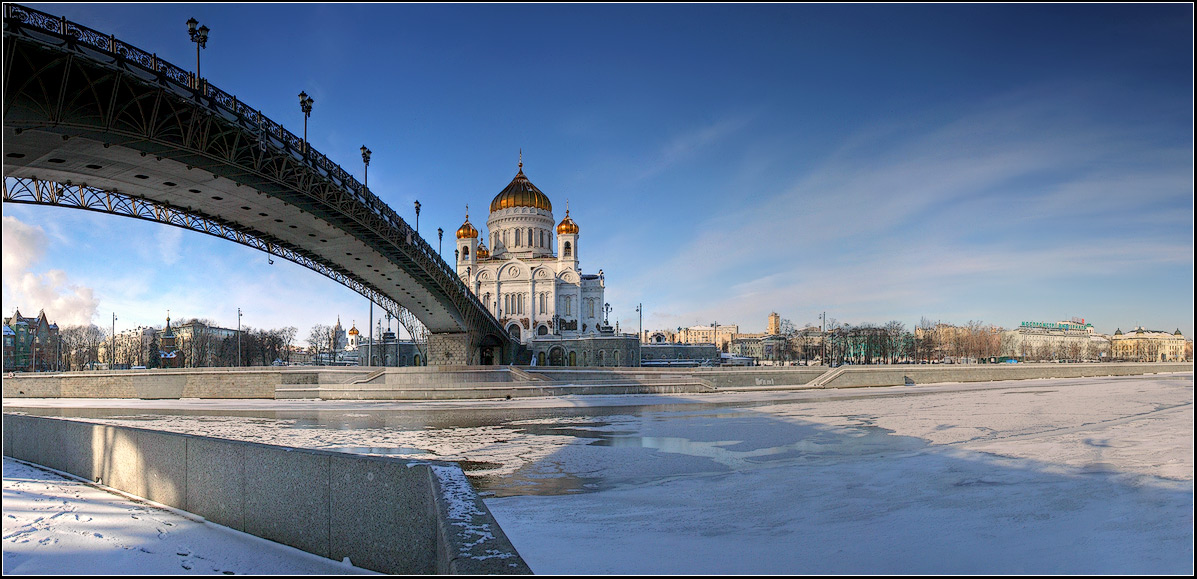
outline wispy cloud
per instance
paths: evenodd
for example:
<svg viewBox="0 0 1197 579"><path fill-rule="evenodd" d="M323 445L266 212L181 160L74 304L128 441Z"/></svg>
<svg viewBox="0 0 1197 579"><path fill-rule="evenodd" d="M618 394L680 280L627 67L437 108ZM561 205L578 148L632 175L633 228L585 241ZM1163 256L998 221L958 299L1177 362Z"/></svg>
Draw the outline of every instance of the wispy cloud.
<svg viewBox="0 0 1197 579"><path fill-rule="evenodd" d="M1065 112L1069 103L1033 95L1037 100L1002 98L952 120L918 119L906 127L888 127L845 138L845 144L788 187L760 204L719 212L683 239L678 250L632 283L637 287L654 287L682 322L693 317L754 320L788 304L839 304L863 312L934 303L966 303L983 288L1088 278L1161 268L1192 268L1192 181L1190 160L1170 144L1151 141L1130 128L1077 120ZM1136 157L1153 160L1120 163L1132 148Z"/></svg>
<svg viewBox="0 0 1197 579"><path fill-rule="evenodd" d="M646 161L640 164L641 170L632 176L632 181L640 181L657 175L683 163L748 126L755 119L756 114L738 114L695 128L674 136Z"/></svg>

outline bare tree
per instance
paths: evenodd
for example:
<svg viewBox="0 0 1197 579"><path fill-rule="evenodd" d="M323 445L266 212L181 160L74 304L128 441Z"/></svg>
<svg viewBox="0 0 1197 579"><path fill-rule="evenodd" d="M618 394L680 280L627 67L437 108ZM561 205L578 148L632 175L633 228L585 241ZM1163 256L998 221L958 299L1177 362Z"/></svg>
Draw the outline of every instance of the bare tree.
<svg viewBox="0 0 1197 579"><path fill-rule="evenodd" d="M82 346L84 350L85 365L99 361L99 348L108 338L107 332L98 326L93 324L84 328L82 335Z"/></svg>
<svg viewBox="0 0 1197 579"><path fill-rule="evenodd" d="M1076 340L1071 340L1065 347L1066 354L1069 360L1075 361L1079 361L1084 350L1082 343Z"/></svg>
<svg viewBox="0 0 1197 579"><path fill-rule="evenodd" d="M922 316L916 330L918 341L916 347L919 357L928 363L934 358L937 349L940 345L936 335L936 329L939 323Z"/></svg>
<svg viewBox="0 0 1197 579"><path fill-rule="evenodd" d="M314 353L315 359L319 358L320 353L331 346L332 338L332 328L324 324L316 324L311 329L307 341Z"/></svg>
<svg viewBox="0 0 1197 579"><path fill-rule="evenodd" d="M297 332L297 327L289 326L279 330L279 334L281 353L281 360L285 362L290 362L290 354Z"/></svg>

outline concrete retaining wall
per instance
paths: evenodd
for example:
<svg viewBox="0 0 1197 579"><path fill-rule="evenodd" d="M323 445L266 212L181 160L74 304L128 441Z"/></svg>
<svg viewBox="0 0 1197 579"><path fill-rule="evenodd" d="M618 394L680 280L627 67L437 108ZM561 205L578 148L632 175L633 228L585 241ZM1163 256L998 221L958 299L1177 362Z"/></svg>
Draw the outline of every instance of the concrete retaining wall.
<svg viewBox="0 0 1197 579"><path fill-rule="evenodd" d="M455 463L416 461L293 448L44 417L3 414L3 455L53 468L201 516L216 523L339 561L347 557L357 566L389 574L527 574L531 573Z"/></svg>
<svg viewBox="0 0 1197 579"><path fill-rule="evenodd" d="M955 382L971 382L1049 378L1069 378L1099 376L1121 376L1193 371L1192 363L1162 362L1156 363L1057 364L1056 363L1022 364L938 365L856 366L845 367L845 372L824 386L828 388L883 386Z"/></svg>
<svg viewBox="0 0 1197 579"><path fill-rule="evenodd" d="M598 394L691 393L728 389L829 387L833 388L1043 378L1054 378L1192 371L1192 363L1163 362L1159 363L918 365L871 366L846 366L843 373L821 387L809 384L829 369L825 367L608 368L525 367L514 371L508 367L455 366L396 368L328 368L304 367L233 369L195 369L19 374L4 379L3 393L6 398L46 397L107 398L243 398L385 400L418 400Z"/></svg>

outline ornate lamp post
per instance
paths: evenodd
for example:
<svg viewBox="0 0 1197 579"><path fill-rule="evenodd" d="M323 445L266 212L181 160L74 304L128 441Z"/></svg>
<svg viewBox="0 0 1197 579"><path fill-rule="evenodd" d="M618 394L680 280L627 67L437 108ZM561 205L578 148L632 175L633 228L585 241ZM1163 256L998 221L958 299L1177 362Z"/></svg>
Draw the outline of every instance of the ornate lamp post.
<svg viewBox="0 0 1197 579"><path fill-rule="evenodd" d="M367 345L367 366L373 366L372 350L373 344L373 302L371 299L370 303L368 324L367 325L369 333L369 341ZM371 156L371 152L364 144L360 149L364 166L364 173L363 188L368 191L368 168Z"/></svg>
<svg viewBox="0 0 1197 579"><path fill-rule="evenodd" d="M370 162L370 158L372 153L367 147L363 145L360 149L365 170L364 171L364 176L363 187L368 190L368 167Z"/></svg>
<svg viewBox="0 0 1197 579"><path fill-rule="evenodd" d="M414 204L416 219L416 234L419 235L418 229L418 222L420 213L421 205L417 199Z"/></svg>
<svg viewBox="0 0 1197 579"><path fill-rule="evenodd" d="M609 313L611 309L611 305L608 303L604 303L604 325L609 326Z"/></svg>
<svg viewBox="0 0 1197 579"><path fill-rule="evenodd" d="M241 338L240 329L242 314L241 308L238 308L238 326L237 335L238 339L237 352L237 366L240 367L241 365Z"/></svg>
<svg viewBox="0 0 1197 579"><path fill-rule="evenodd" d="M442 252L443 229L438 227L437 231L438 233L438 256L441 256ZM443 261L443 255L442 258Z"/></svg>
<svg viewBox="0 0 1197 579"><path fill-rule="evenodd" d="M195 80L196 89L200 88L200 49L205 48L209 30L207 26L199 26L197 29L198 21L191 17L187 22L190 40L196 43L197 47L197 62Z"/></svg>
<svg viewBox="0 0 1197 579"><path fill-rule="evenodd" d="M304 155L307 156L308 152L307 121L310 116L314 100L303 91L298 96L301 110L304 114Z"/></svg>

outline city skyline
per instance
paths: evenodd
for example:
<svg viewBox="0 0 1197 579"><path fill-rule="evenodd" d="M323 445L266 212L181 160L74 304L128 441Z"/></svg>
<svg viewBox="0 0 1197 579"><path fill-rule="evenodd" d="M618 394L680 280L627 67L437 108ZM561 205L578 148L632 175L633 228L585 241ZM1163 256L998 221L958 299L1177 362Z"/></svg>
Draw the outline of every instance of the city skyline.
<svg viewBox="0 0 1197 579"><path fill-rule="evenodd" d="M479 228L491 199L511 180L522 149L525 174L552 199L557 220L568 204L579 229L583 271L605 270L612 322L635 334L642 303L645 330L727 323L762 332L771 310L803 327L821 315L854 324L900 320L910 329L922 318L958 324L974 319L1012 329L1020 322L1084 318L1105 334L1138 326L1192 335L1192 5L338 5L28 4L109 34L190 70L197 52L185 29L190 16L211 29L200 68L207 79L296 133L304 122L294 97L302 89L315 99L308 128L311 145L361 179L360 145L372 149L370 189L414 226L413 201L421 202L420 232L435 249L440 226L448 262L468 204ZM301 344L314 323L355 325L366 334L367 299L313 271L224 240L159 224L80 211L4 204L4 314L45 312L61 325L88 322L121 330L199 316L231 328L238 322L257 328L296 327Z"/></svg>

